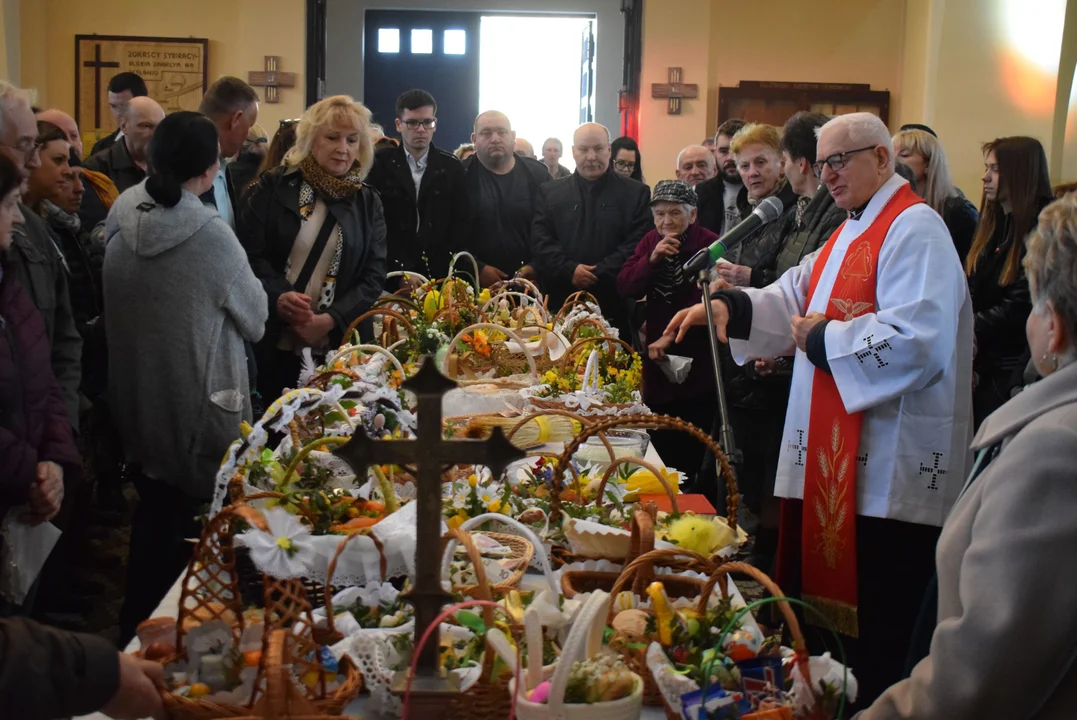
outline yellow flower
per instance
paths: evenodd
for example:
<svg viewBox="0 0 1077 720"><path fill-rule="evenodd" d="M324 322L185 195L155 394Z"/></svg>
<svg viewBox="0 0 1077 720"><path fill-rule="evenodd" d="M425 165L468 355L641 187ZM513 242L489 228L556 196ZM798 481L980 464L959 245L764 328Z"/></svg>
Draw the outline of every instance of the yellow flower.
<svg viewBox="0 0 1077 720"><path fill-rule="evenodd" d="M500 499L495 499L487 504L487 509L492 513L498 513L502 507L502 503Z"/></svg>
<svg viewBox="0 0 1077 720"><path fill-rule="evenodd" d="M545 372L542 378L544 383L552 386L558 382L558 377L557 373L553 370L549 370Z"/></svg>
<svg viewBox="0 0 1077 720"><path fill-rule="evenodd" d="M477 474L471 474L468 478L468 483L470 487L476 487L479 480Z"/></svg>
<svg viewBox="0 0 1077 720"><path fill-rule="evenodd" d="M280 548L286 552L292 549L293 544L290 538L281 536L276 539L276 545Z"/></svg>
<svg viewBox="0 0 1077 720"><path fill-rule="evenodd" d="M466 512L461 511L447 520L447 526L451 529L459 528L469 518Z"/></svg>

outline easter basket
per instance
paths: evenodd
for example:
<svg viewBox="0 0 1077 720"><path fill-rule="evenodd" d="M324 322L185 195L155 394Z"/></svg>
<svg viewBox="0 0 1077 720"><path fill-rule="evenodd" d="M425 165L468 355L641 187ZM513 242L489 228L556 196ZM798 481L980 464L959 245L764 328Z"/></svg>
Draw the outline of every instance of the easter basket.
<svg viewBox="0 0 1077 720"><path fill-rule="evenodd" d="M361 685L361 675L350 661L342 659L335 674L323 664L320 648L312 636L312 608L302 584L298 580L274 578L266 575L264 579L264 611L261 656L250 696L242 701L220 701L204 697L194 698L162 690L164 705L172 720L202 720L249 716L264 687L268 644L273 630L287 628L286 646L295 671L310 681L303 689L304 698L323 715L339 715L358 693ZM186 641L195 628L220 627L225 636L222 640L234 649L238 647L247 623L236 582L233 536L242 525L268 534L270 528L264 514L244 503L236 503L224 509L210 520L197 544L182 583L176 627L175 653L159 660L165 668L186 666L189 659ZM329 684L335 680L340 680L335 690Z"/></svg>
<svg viewBox="0 0 1077 720"><path fill-rule="evenodd" d="M641 378L641 360L629 344L611 335L581 337L573 342L561 358L556 368L542 375L542 383L525 390L528 406L537 409L561 409L585 415L608 415L647 411L639 394ZM586 357L581 374L581 359L586 351Z"/></svg>
<svg viewBox="0 0 1077 720"><path fill-rule="evenodd" d="M442 367L443 374L463 384L490 383L508 387L529 387L539 381L539 371L534 350L515 329L488 322L471 323L457 332L450 342Z"/></svg>
<svg viewBox="0 0 1077 720"><path fill-rule="evenodd" d="M570 703L565 701L571 672L575 663L597 657L602 651L602 643L605 627L604 620L611 597L600 590L592 594L582 606L569 634L560 658L553 666L543 668L541 674L529 672L518 684L515 678L509 682L509 693L516 696L516 716L522 720L638 720L641 713L643 681L637 674L630 673L632 684L630 693L618 699L588 703ZM533 702L527 695L538 686L532 682L539 678L550 682L549 692L545 702Z"/></svg>

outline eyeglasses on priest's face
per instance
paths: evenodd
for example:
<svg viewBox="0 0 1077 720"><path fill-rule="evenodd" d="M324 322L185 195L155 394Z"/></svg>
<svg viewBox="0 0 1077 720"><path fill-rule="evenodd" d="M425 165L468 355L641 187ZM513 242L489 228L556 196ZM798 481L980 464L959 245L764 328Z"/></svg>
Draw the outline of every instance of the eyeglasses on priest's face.
<svg viewBox="0 0 1077 720"><path fill-rule="evenodd" d="M824 165L828 166L832 171L836 172L841 170L846 166L849 157L855 154L875 149L879 145L873 145L833 154L820 161L818 161L812 164L812 170L817 178L821 178Z"/></svg>
<svg viewBox="0 0 1077 720"><path fill-rule="evenodd" d="M437 121L436 118L426 118L421 120L417 119L410 119L401 122L411 130L416 130L420 127L429 130L435 129Z"/></svg>

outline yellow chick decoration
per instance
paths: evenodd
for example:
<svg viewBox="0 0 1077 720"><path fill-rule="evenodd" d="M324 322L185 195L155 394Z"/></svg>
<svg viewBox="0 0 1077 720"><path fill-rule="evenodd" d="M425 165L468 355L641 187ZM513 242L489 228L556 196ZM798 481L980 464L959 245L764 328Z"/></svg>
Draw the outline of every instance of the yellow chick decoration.
<svg viewBox="0 0 1077 720"><path fill-rule="evenodd" d="M441 293L435 289L431 289L424 298L423 305L424 315L427 321L431 321L440 308Z"/></svg>
<svg viewBox="0 0 1077 720"><path fill-rule="evenodd" d="M667 540L674 543L679 547L697 552L703 555L708 555L718 547L722 539L720 530L717 524L710 519L693 514L686 514L671 523L665 534Z"/></svg>
<svg viewBox="0 0 1077 720"><path fill-rule="evenodd" d="M641 494L657 494L666 495L666 490L657 476L651 471L641 468L629 477L626 486L626 491L623 498L623 502L636 502ZM663 468L660 472L670 487L674 494L680 494L680 475L678 471Z"/></svg>

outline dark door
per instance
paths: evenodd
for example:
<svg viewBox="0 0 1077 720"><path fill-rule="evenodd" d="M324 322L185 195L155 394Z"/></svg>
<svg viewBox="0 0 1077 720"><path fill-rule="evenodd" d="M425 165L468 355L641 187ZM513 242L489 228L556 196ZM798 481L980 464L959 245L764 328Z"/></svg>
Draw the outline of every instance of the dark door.
<svg viewBox="0 0 1077 720"><path fill-rule="evenodd" d="M364 84L364 102L374 114L375 122L382 124L390 137L398 137L395 128L395 100L402 92L414 88L426 89L438 102L438 125L434 141L437 146L450 151L462 143L469 142L475 117L478 113L479 77L479 39L480 17L478 13L422 11L368 10L365 15Z"/></svg>

